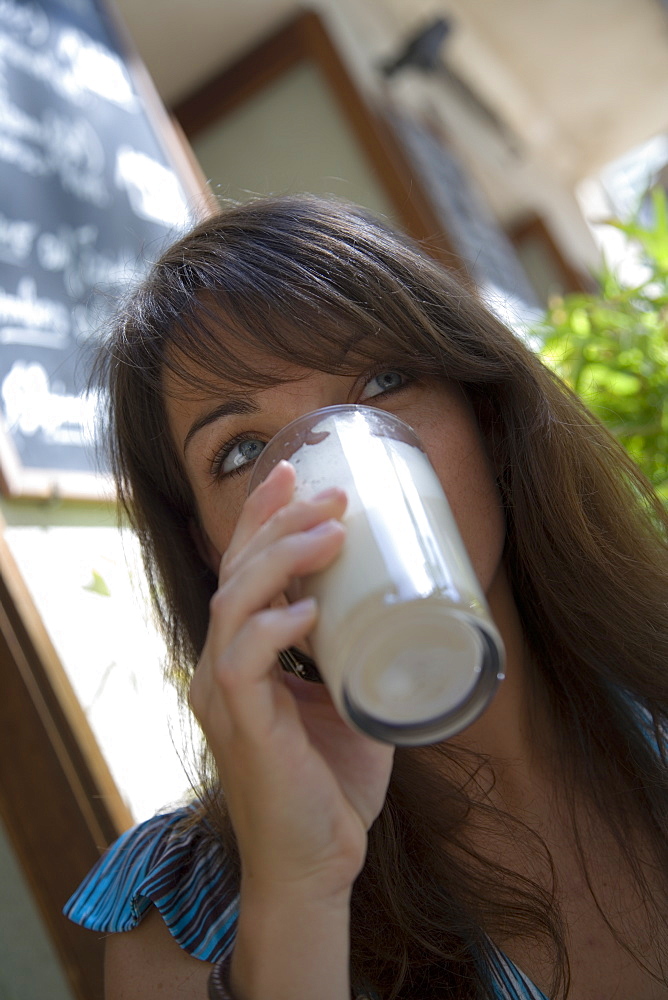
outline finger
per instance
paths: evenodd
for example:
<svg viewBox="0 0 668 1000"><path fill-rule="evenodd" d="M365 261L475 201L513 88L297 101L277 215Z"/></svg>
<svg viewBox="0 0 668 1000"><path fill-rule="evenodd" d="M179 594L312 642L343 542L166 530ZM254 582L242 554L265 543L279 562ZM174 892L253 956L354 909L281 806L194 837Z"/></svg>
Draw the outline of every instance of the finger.
<svg viewBox="0 0 668 1000"><path fill-rule="evenodd" d="M337 488L333 488L311 499L291 502L275 511L243 545L230 545L221 564L219 578L220 585L235 573L242 560L246 560L262 550L272 545L281 538L291 534L308 531L323 521L342 518L345 511L347 500L345 492Z"/></svg>
<svg viewBox="0 0 668 1000"><path fill-rule="evenodd" d="M241 549L262 525L280 508L286 505L293 496L295 483L295 469L286 461L280 461L271 471L265 480L256 487L245 501L234 532L228 551L232 550L232 554Z"/></svg>
<svg viewBox="0 0 668 1000"><path fill-rule="evenodd" d="M274 668L279 650L302 639L314 624L317 614L316 601L310 597L286 608L265 610L251 617L221 654L213 655L209 652L204 655L194 674L190 688L190 702L205 731L215 730L220 739L223 735L221 726L243 728L253 732L264 728L276 711L275 700L277 695ZM222 697L223 707L222 717L217 696ZM261 684L266 681L270 687L263 691ZM209 717L214 718L215 725L209 725Z"/></svg>
<svg viewBox="0 0 668 1000"><path fill-rule="evenodd" d="M339 520L330 520L320 523L308 531L284 536L239 565L236 572L218 588L210 603L210 635L217 648L228 643L249 617L267 606L275 597L284 592L292 578L317 572L329 564L340 551L345 535L345 528Z"/></svg>

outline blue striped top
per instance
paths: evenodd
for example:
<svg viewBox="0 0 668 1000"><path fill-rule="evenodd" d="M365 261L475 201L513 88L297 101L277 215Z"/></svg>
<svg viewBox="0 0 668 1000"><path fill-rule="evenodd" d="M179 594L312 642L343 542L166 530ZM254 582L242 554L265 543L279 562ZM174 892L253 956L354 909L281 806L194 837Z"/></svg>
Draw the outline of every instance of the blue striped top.
<svg viewBox="0 0 668 1000"><path fill-rule="evenodd" d="M215 834L205 820L196 817L197 805L191 805L147 820L124 834L103 855L67 903L64 910L66 916L86 928L104 933L127 931L137 926L153 904L157 908L171 933L181 947L196 958L213 963L225 957L233 946L238 906L238 887ZM487 958L496 1000L547 1000L544 994L491 942Z"/></svg>

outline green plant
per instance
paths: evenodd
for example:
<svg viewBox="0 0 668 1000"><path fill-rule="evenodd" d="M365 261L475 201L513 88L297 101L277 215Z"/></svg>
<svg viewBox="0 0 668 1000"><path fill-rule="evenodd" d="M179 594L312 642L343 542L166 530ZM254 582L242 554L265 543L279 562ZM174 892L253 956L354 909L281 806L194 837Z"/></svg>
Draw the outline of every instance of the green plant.
<svg viewBox="0 0 668 1000"><path fill-rule="evenodd" d="M596 293L575 293L553 299L537 331L541 345L539 352L544 361L574 389L623 444L662 496L668 501L668 204L665 192L658 188L651 192L651 222L645 226L637 219L627 223L615 221L609 222L640 247L647 274L645 280L633 287L627 287L609 267L604 266Z"/></svg>

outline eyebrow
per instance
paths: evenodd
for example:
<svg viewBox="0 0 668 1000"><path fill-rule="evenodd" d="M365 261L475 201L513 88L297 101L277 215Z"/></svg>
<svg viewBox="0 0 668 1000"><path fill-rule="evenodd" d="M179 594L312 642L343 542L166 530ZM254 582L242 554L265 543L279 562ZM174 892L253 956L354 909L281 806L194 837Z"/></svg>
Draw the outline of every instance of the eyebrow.
<svg viewBox="0 0 668 1000"><path fill-rule="evenodd" d="M196 419L190 427L186 435L183 446L184 453L195 435L205 427L222 418L232 415L245 415L259 412L260 407L250 400L235 397L219 405Z"/></svg>

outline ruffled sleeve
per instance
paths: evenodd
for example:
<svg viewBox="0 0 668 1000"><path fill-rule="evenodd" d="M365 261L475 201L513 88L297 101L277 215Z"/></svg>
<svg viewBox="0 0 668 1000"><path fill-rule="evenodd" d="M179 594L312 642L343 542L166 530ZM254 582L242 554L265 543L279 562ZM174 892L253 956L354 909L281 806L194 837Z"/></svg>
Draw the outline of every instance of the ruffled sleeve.
<svg viewBox="0 0 668 1000"><path fill-rule="evenodd" d="M171 933L181 947L198 959L211 962L219 961L228 953L234 940L238 907L238 890L235 878L219 842L205 821L195 821L192 806L154 817L128 831L106 851L67 903L63 911L69 919L87 928L100 932L118 932L130 930L138 925L153 904L157 907Z"/></svg>

